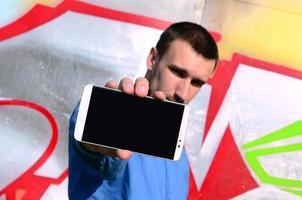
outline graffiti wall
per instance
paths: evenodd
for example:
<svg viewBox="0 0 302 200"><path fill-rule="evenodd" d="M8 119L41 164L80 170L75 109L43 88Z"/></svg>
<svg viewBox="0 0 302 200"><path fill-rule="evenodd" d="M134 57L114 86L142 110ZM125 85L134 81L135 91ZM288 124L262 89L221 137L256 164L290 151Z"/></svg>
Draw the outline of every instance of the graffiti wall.
<svg viewBox="0 0 302 200"><path fill-rule="evenodd" d="M220 62L214 77L205 85L197 98L191 103L190 124L186 138L186 148L190 162L190 191L187 199L302 199L302 193L302 98L302 59L299 55L299 46L302 42L299 36L302 32L301 8L302 4L298 1L291 2L247 0L207 1L195 0L142 2L137 0L131 0L126 3L112 1L76 0L59 0L29 1L20 2L14 1L4 1L0 8L0 138L3 143L0 148L0 199L67 199L68 170L67 159L68 121L71 113L78 101L85 83L93 83L101 85L112 79L117 81L122 77L127 76L134 78L144 75L146 69L145 60L150 48L154 46L162 30L172 22L186 20L204 24L211 32L218 44L220 52Z"/></svg>

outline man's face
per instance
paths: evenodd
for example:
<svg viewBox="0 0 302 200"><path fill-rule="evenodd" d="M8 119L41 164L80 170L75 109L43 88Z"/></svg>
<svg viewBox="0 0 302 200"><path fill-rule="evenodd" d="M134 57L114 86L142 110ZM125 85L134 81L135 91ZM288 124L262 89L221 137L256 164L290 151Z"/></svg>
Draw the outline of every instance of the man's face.
<svg viewBox="0 0 302 200"><path fill-rule="evenodd" d="M151 75L149 76L150 88L150 92L161 91L165 93L168 100L179 102L183 103L188 104L199 91L204 83L208 81L214 70L215 60L206 59L201 55L197 54L193 49L187 42L180 40L174 40L170 45L167 51L159 61L158 59L153 63L147 61L148 68L151 72ZM157 57L155 48L153 51L154 57ZM153 58L150 54L148 58ZM152 51L149 53L152 54Z"/></svg>

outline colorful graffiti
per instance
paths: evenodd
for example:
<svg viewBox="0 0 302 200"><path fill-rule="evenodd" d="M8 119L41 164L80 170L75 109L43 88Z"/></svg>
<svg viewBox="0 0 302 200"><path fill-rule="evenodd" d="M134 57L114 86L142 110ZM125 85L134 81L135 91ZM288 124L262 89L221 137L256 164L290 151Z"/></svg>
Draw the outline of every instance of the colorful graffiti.
<svg viewBox="0 0 302 200"><path fill-rule="evenodd" d="M3 1L0 6L0 11L1 15L0 22L0 27L5 25L9 23L12 23L25 14L30 10L36 5L39 4L50 6L55 6L63 0L29 0L21 1L13 0L11 1Z"/></svg>
<svg viewBox="0 0 302 200"><path fill-rule="evenodd" d="M250 3L254 1L234 1L229 4L221 33L211 32L219 45L222 59L215 74L206 87L208 91L197 100L209 103L201 105L196 104L197 112L192 114L197 118L204 118L194 121L194 127L189 130L187 146L191 169L190 176L190 190L188 199L253 199L257 198L278 199L300 199L302 195L301 158L301 131L302 109L301 105L302 75L299 65L301 61L297 51L299 43L294 41L299 38L298 34L302 32L299 27L295 27L297 32L285 32L278 23L286 24L288 29L295 25L300 17L287 12L285 19L279 20L281 16L273 17L267 7L263 8ZM157 29L162 30L171 23L167 20L143 16L87 3L83 1L67 0L63 1L43 1L44 5L33 3L24 8L24 15L15 16L16 21L7 24L0 29L0 41L4 42L11 41L40 27L48 27L48 23L60 18L68 12L76 13L85 16L92 16L100 20L110 20L110 23L122 23L121 28L136 27L142 27L153 34ZM41 113L43 117L47 119L52 128L52 136L47 149L32 166L14 180L0 188L0 196L9 199L46 199L45 194L49 190L51 185L60 185L68 176L66 166L60 168L59 176L49 177L37 172L47 161L57 146L59 134L67 137L66 131L61 133L58 128L67 129L65 119L59 115L54 116L47 110L48 106L30 96L12 95L14 91L5 93L3 89L0 93L2 97L12 96L16 99L29 99L29 101L0 99L1 107L13 106L18 107L27 107ZM249 6L255 7L254 11L246 13L240 20L233 20L238 16L242 16L242 2L247 2ZM71 73L80 69L74 64L73 68L67 68ZM54 114L62 111L53 107L48 109ZM64 111L70 113L74 105L68 103L68 109ZM59 101L61 95L54 95L53 101ZM5 63L5 59L0 56L0 62ZM105 68L98 68L98 71L106 71ZM73 101L78 98L73 92ZM4 70L9 68L1 67L0 71ZM269 28L264 25L272 23ZM201 141L193 145L193 141ZM270 32L283 33L278 35ZM271 2L268 7L275 4ZM204 123L202 128L199 123Z"/></svg>
<svg viewBox="0 0 302 200"><path fill-rule="evenodd" d="M302 95L296 95L296 89L302 87L301 76L301 72L293 70L287 67L276 65L244 56L239 54L234 54L231 61L221 61L219 68L214 77L209 83L212 87L211 95L207 112L207 117L204 132L204 139L197 159L191 163L192 175L190 193L189 199L230 199L261 187L266 183L277 184L273 182L263 180L264 174L258 172L263 172L254 157L250 158L250 155L259 155L258 151L252 148L251 152L245 150L260 142L252 142L250 138L256 138L258 134L260 138L271 138L264 130L274 130L278 132L279 127L285 126L291 124L292 135L296 136L300 134L298 126L293 123L301 118L301 108L299 108L299 100L291 101L292 105L284 104L279 103L291 97L301 99ZM285 84L287 88L287 95L285 97L282 89L273 92L275 90L259 90L259 83L264 84L266 88L275 87ZM294 186L290 184L285 186L292 186L298 190L291 191L299 195L300 181L300 177L298 176ZM270 198L271 188L266 191L257 192L258 199L266 195ZM294 167L298 171L300 166L296 156L287 159L287 162L296 160ZM281 137L289 137L291 133L286 129L281 129L281 133L287 132ZM287 148L291 149L291 146L284 147L285 144L279 143L281 149L275 153ZM279 115L286 115L291 112L292 116L281 119ZM275 172L277 177L284 173L281 169ZM301 145L295 141L293 145L298 150ZM282 192L279 194L274 193L274 198L284 194ZM275 76L278 77L273 84L272 77ZM263 110L258 111L252 109L259 107ZM269 166L268 171L274 170L273 166ZM272 97L279 99L271 102ZM283 162L282 155L278 162ZM271 141L266 139L260 139L260 141ZM247 195L244 199L252 198ZM280 75L284 76L284 80L279 76ZM263 148L258 150L263 153ZM252 174L255 169L256 175ZM288 171L293 169L282 169ZM299 174L296 170L295 175Z"/></svg>
<svg viewBox="0 0 302 200"><path fill-rule="evenodd" d="M249 151L245 153L245 159L262 182L278 186L282 189L289 192L302 196L302 190L296 188L302 188L302 181L298 180L288 179L276 177L269 175L261 165L259 161L259 157L268 155L286 153L294 151L302 151L302 143L295 143L293 144L273 147L267 148L260 148ZM272 133L270 133L262 137L250 142L243 145L242 148L244 150L249 150L247 149L258 147L264 144L271 143L276 141L283 140L293 137L301 136L302 132L302 121L297 121L283 128Z"/></svg>

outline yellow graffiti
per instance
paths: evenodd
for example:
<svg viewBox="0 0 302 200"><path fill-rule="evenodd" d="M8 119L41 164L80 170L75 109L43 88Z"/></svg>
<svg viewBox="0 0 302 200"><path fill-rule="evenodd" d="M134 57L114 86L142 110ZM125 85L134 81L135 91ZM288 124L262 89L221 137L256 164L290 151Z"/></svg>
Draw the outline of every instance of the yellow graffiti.
<svg viewBox="0 0 302 200"><path fill-rule="evenodd" d="M45 6L54 7L59 4L59 3L63 1L64 0L24 0L19 6L18 11L20 15L21 16L29 11L35 6L38 4L45 5Z"/></svg>
<svg viewBox="0 0 302 200"><path fill-rule="evenodd" d="M284 65L295 69L302 70L302 58L301 54L302 34L302 1L292 1L270 0L229 0L225 9L221 28L222 40L219 45L222 59L223 58L229 59L234 52L238 52L262 60L281 65Z"/></svg>
<svg viewBox="0 0 302 200"><path fill-rule="evenodd" d="M53 7L57 5L59 3L63 1L64 0L26 0L24 1L25 7L26 7L30 8L36 5L36 4L40 4L48 6L52 6Z"/></svg>

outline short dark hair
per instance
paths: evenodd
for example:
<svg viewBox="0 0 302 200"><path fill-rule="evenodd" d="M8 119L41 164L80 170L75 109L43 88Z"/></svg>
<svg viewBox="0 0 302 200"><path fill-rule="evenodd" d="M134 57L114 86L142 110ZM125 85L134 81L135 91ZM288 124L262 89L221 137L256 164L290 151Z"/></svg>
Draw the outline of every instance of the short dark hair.
<svg viewBox="0 0 302 200"><path fill-rule="evenodd" d="M183 40L189 44L197 53L201 55L207 59L212 59L216 61L214 66L216 66L219 57L218 53L218 49L216 43L210 34L205 28L198 24L190 22L179 22L171 25L162 33L156 45L156 47L158 54L158 58L161 59L164 54L165 54L169 47L170 43L177 39Z"/></svg>

